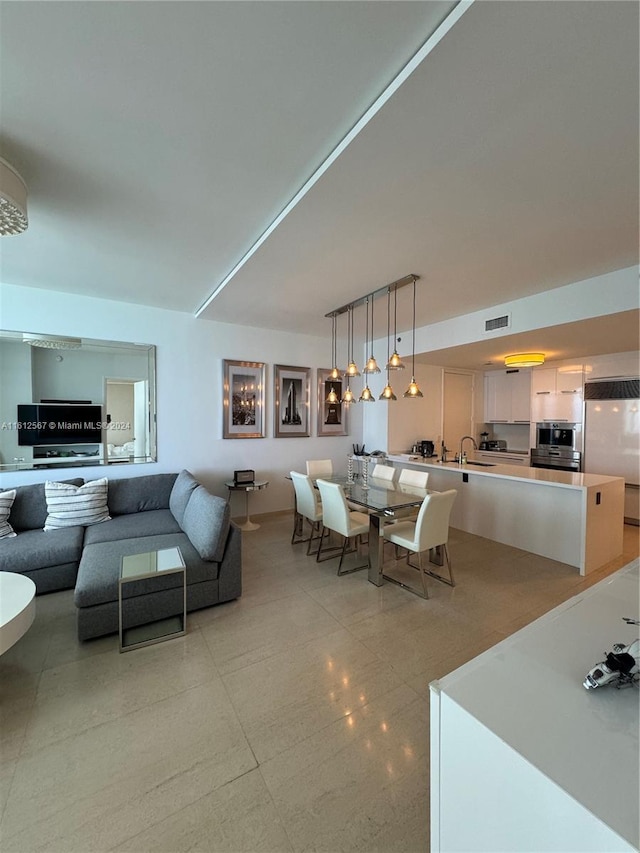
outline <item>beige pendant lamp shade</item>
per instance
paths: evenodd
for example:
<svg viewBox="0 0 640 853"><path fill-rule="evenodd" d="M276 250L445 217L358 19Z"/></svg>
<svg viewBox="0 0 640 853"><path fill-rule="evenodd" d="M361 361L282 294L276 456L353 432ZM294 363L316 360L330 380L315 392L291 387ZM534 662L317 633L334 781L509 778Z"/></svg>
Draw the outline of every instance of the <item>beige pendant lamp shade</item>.
<svg viewBox="0 0 640 853"><path fill-rule="evenodd" d="M27 206L27 188L25 182L16 170L8 163L0 157L0 236L16 235L25 231L28 227Z"/></svg>

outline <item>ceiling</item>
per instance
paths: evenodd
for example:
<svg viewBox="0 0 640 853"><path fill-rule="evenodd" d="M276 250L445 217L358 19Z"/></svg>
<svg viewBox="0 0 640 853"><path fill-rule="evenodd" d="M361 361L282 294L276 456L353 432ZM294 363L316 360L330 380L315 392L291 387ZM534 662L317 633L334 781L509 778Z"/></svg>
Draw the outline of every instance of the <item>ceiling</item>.
<svg viewBox="0 0 640 853"><path fill-rule="evenodd" d="M206 318L267 328L329 334L325 313L409 273L418 274L417 325L440 321L638 263L638 4L626 2L403 2L71 2L0 2L0 153L21 172L29 187L29 230L1 242L1 282L89 295L195 313L224 280L229 283L200 313ZM597 335L587 322L510 342L572 358L571 346L593 355L596 338L607 352L638 349L638 316L602 324ZM426 41L422 60L266 238L256 242ZM504 339L440 355L474 368L500 354L484 346L508 346ZM410 324L410 299L398 296L398 327ZM375 335L385 334L386 314L380 300ZM428 39L435 32L445 33L431 51Z"/></svg>

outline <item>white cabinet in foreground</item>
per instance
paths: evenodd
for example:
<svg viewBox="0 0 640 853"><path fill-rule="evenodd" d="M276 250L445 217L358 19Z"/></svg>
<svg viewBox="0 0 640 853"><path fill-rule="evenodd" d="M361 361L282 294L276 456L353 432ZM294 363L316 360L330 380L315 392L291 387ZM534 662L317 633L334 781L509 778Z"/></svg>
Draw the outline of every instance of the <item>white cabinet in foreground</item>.
<svg viewBox="0 0 640 853"><path fill-rule="evenodd" d="M431 686L431 851L487 851L547 851L591 853L639 850L639 706L637 688L585 690L581 683L589 670L615 642L630 642L638 629L623 623L622 616L638 618L638 561L578 595Z"/></svg>

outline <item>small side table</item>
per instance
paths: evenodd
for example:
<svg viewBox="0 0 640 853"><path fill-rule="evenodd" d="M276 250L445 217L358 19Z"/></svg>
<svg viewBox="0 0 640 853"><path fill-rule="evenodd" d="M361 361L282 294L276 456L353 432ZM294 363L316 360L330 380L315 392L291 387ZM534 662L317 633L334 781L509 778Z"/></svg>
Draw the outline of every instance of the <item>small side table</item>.
<svg viewBox="0 0 640 853"><path fill-rule="evenodd" d="M180 549L176 547L122 557L118 589L119 643L119 651L123 652L186 635L186 569ZM137 581L158 579L169 574L179 574L180 613L133 628L124 628L123 609L126 605L127 598L123 596L123 587Z"/></svg>
<svg viewBox="0 0 640 853"><path fill-rule="evenodd" d="M251 531L259 529L260 525L251 521L249 513L249 492L265 489L269 486L269 481L256 481L252 483L243 483L237 484L233 481L229 481L224 484L229 490L230 493L236 491L245 493L245 508L246 518L244 522L238 525L241 530L246 531Z"/></svg>

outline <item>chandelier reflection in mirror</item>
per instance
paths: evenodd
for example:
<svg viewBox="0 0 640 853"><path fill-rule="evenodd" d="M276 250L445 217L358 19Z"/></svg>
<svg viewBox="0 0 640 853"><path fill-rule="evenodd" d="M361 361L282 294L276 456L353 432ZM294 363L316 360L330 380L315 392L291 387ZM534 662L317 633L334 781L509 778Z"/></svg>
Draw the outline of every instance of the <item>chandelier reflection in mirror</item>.
<svg viewBox="0 0 640 853"><path fill-rule="evenodd" d="M336 325L338 316L347 312L347 353L348 365L344 373L347 387L343 394L341 403L354 403L359 400L350 387L350 380L361 375L354 357L354 314L355 308L362 305L366 307L364 350L367 359L363 372L366 378L359 402L372 402L376 399L368 385L368 376L381 372L374 355L375 330L374 325L374 300L383 294L387 294L387 362L385 368L387 375L386 385L377 399L391 401L398 400L390 384L389 371L405 369L397 350L397 291L408 285L413 285L412 348L412 375L410 384L403 396L407 398L418 398L423 396L415 380L415 333L416 283L420 276L412 273L327 313L326 317L332 319L332 362L336 365ZM391 353L391 294L394 298L393 338L395 342Z"/></svg>

